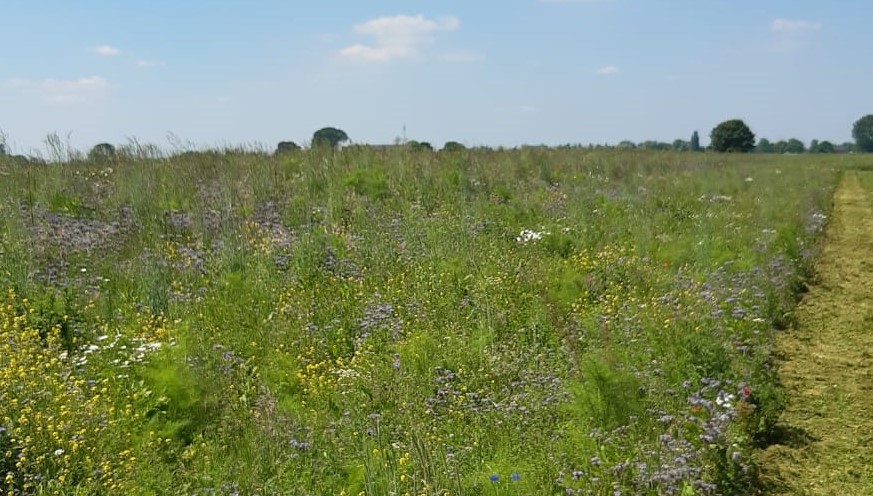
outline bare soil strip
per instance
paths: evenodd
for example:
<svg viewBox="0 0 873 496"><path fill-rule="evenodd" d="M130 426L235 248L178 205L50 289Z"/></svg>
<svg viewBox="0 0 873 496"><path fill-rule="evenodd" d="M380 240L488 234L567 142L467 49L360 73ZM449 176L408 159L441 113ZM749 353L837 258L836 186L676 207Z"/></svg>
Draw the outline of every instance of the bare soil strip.
<svg viewBox="0 0 873 496"><path fill-rule="evenodd" d="M864 172L846 172L834 196L834 210L821 258L817 266L820 281L803 299L796 311L797 328L781 333L777 340L780 377L787 391L789 404L783 415L777 442L762 453L760 461L765 488L773 494L822 495L873 495L873 350L873 196L860 182Z"/></svg>

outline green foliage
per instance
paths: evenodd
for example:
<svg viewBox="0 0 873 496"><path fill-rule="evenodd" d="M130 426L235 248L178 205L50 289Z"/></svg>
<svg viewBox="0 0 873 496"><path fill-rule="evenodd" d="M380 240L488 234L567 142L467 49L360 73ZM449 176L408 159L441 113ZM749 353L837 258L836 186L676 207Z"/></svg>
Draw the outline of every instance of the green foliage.
<svg viewBox="0 0 873 496"><path fill-rule="evenodd" d="M826 140L817 144L814 151L811 148L810 152L815 153L830 154L836 152L836 148L834 144Z"/></svg>
<svg viewBox="0 0 873 496"><path fill-rule="evenodd" d="M641 391L642 384L631 374L616 367L614 359L606 360L597 356L586 361L583 367L581 380L574 388L573 396L576 403L576 412L580 421L586 423L610 430L633 423L632 420L644 412L646 403Z"/></svg>
<svg viewBox="0 0 873 496"><path fill-rule="evenodd" d="M219 412L217 390L214 384L210 384L209 378L204 376L185 364L184 357L170 351L156 357L142 374L149 387L152 404L145 416L148 421L147 428L156 432L161 438L170 439L184 446L190 445L199 434L206 428Z"/></svg>
<svg viewBox="0 0 873 496"><path fill-rule="evenodd" d="M316 131L313 135L311 145L314 148L337 148L341 144L349 140L348 136L343 130L331 127L326 127Z"/></svg>
<svg viewBox="0 0 873 496"><path fill-rule="evenodd" d="M757 143L755 147L755 153L774 153L776 149L772 143L766 138L761 138Z"/></svg>
<svg viewBox="0 0 873 496"><path fill-rule="evenodd" d="M296 151L302 148L293 141L282 141L277 144L275 154L281 154Z"/></svg>
<svg viewBox="0 0 873 496"><path fill-rule="evenodd" d="M664 151L669 150L672 148L669 143L653 141L646 141L639 144L639 148L645 150L649 150Z"/></svg>
<svg viewBox="0 0 873 496"><path fill-rule="evenodd" d="M755 145L755 136L747 125L742 120L736 119L732 119L721 123L713 129L710 135L711 141L711 146L715 151L722 152L747 153L753 150Z"/></svg>
<svg viewBox="0 0 873 496"><path fill-rule="evenodd" d="M74 217L89 217L93 215L95 209L91 206L87 205L81 197L72 195L58 191L53 194L49 200L48 205L50 211L57 213L64 213Z"/></svg>
<svg viewBox="0 0 873 496"><path fill-rule="evenodd" d="M447 152L456 152L466 150L466 146L458 142L454 141L448 141L443 145L442 151Z"/></svg>
<svg viewBox="0 0 873 496"><path fill-rule="evenodd" d="M357 194L375 200L380 200L388 198L391 193L387 177L382 169L374 167L353 170L344 179L344 183L353 191Z"/></svg>
<svg viewBox="0 0 873 496"><path fill-rule="evenodd" d="M419 142L414 140L410 140L406 145L414 151L424 151L429 152L433 151L433 147L430 143L426 142Z"/></svg>
<svg viewBox="0 0 873 496"><path fill-rule="evenodd" d="M88 154L88 160L99 163L110 161L114 159L116 155L116 151L114 146L108 143L100 143L91 148Z"/></svg>
<svg viewBox="0 0 873 496"><path fill-rule="evenodd" d="M695 485L690 476L671 487L638 467L678 463L660 436L682 440L702 478L739 494L751 493L747 453L770 431L784 403L770 363L774 320L790 312L820 232L810 214L829 215L830 196L839 167L863 165L862 157L729 156L569 149L469 150L463 153L414 153L408 148L351 147L340 153L299 153L290 158L238 152L199 152L133 164L118 156L112 172L95 162L7 170L0 191L10 201L0 204L0 288L20 287L30 301L0 308L0 380L0 425L15 436L0 436L0 450L51 462L15 470L20 489L29 475L41 474L57 494L207 494L479 494L548 495L590 489L596 494L625 493L680 493ZM751 386L751 410L721 426L718 413L738 413L737 400L730 408L713 406L720 392L736 395L739 383ZM28 316L32 339L25 344L17 327L20 315ZM111 465L105 479L87 481L104 462ZM718 434L710 443L700 439L707 421ZM19 422L25 400L36 410ZM696 393L712 410L688 403ZM59 433L87 430L83 439Z"/></svg>
<svg viewBox="0 0 873 496"><path fill-rule="evenodd" d="M692 135L691 137L690 144L690 150L696 152L701 151L701 149L698 131L695 130Z"/></svg>
<svg viewBox="0 0 873 496"><path fill-rule="evenodd" d="M785 146L784 153L797 154L805 153L806 149L804 143L797 139L793 138L789 139Z"/></svg>
<svg viewBox="0 0 873 496"><path fill-rule="evenodd" d="M852 135L855 141L855 145L858 150L862 152L873 152L873 113L862 117L853 124Z"/></svg>

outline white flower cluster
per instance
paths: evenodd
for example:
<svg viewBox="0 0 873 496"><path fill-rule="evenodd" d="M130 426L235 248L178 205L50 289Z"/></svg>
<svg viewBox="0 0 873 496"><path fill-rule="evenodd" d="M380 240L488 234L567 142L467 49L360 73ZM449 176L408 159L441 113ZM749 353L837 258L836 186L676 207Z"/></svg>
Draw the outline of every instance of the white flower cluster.
<svg viewBox="0 0 873 496"><path fill-rule="evenodd" d="M722 407L728 409L732 408L733 402L736 398L734 394L726 393L724 391L720 391L717 396L716 400L716 404Z"/></svg>
<svg viewBox="0 0 873 496"><path fill-rule="evenodd" d="M96 338L96 343L89 344L81 350L81 354L75 357L74 364L78 367L86 366L90 355L105 353L114 353L117 358L111 359L110 363L121 368L128 368L133 364L143 362L149 354L159 349L164 345L160 342L147 342L142 338L124 339L129 344L123 344L121 335L116 334L110 342L110 335L101 335ZM68 360L68 354L65 350L58 356L62 360ZM170 345L175 344L171 341Z"/></svg>
<svg viewBox="0 0 873 496"><path fill-rule="evenodd" d="M707 201L715 203L716 202L728 202L732 201L733 197L726 195L714 194L712 195L703 195L699 197L699 201Z"/></svg>
<svg viewBox="0 0 873 496"><path fill-rule="evenodd" d="M550 232L544 231L539 232L528 229L523 229L520 233L516 238L516 241L521 244L524 244L541 240L543 236L551 234Z"/></svg>

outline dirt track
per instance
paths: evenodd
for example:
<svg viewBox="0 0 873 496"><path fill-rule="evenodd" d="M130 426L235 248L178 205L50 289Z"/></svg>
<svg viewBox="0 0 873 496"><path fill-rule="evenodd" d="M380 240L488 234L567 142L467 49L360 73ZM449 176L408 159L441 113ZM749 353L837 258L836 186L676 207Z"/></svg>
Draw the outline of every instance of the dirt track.
<svg viewBox="0 0 873 496"><path fill-rule="evenodd" d="M846 172L834 197L834 210L821 258L817 266L820 281L804 297L797 309L797 326L781 333L777 340L780 377L787 391L789 404L782 417L778 443L769 447L762 453L760 462L766 487L773 494L822 495L873 495L873 191L873 173Z"/></svg>

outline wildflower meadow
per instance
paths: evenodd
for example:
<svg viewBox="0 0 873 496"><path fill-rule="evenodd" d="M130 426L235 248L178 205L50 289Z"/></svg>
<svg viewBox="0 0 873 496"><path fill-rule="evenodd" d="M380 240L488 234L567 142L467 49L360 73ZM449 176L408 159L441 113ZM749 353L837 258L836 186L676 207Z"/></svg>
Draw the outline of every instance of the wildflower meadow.
<svg viewBox="0 0 873 496"><path fill-rule="evenodd" d="M862 160L860 156L779 156L665 152L526 149L440 151L354 147L343 150L298 150L278 155L242 150L190 152L169 157L118 156L30 166L0 161L0 495L118 495L122 494L406 496L518 495L682 495L749 494L757 485L757 452L770 441L786 399L773 367L773 337L791 326L793 305L815 276L814 263L840 170Z"/></svg>

